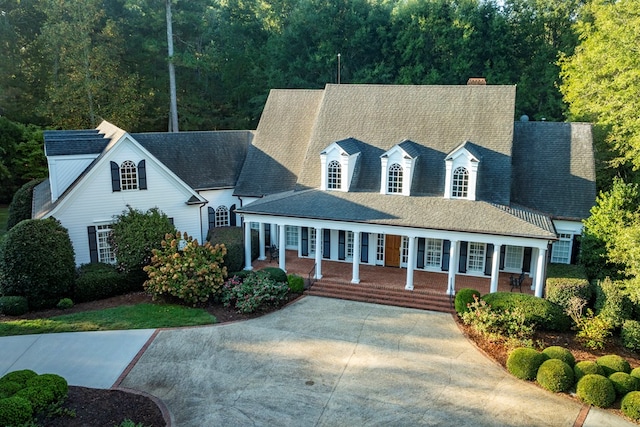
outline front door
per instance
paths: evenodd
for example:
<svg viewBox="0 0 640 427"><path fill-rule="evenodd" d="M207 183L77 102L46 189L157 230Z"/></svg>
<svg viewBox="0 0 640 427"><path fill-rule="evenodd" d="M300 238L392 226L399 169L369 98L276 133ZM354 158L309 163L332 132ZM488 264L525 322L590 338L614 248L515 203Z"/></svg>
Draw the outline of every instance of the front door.
<svg viewBox="0 0 640 427"><path fill-rule="evenodd" d="M401 240L401 236L397 235L386 235L385 242L385 266L400 267L400 254Z"/></svg>

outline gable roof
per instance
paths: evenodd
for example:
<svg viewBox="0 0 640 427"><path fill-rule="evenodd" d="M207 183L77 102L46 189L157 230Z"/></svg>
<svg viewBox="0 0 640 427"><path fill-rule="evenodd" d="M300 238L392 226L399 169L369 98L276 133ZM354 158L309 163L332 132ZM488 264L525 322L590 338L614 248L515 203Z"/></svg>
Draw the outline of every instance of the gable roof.
<svg viewBox="0 0 640 427"><path fill-rule="evenodd" d="M45 155L48 156L71 155L92 154L97 154L101 153L109 142L105 135L97 129L79 130L55 131L51 130L44 131Z"/></svg>
<svg viewBox="0 0 640 427"><path fill-rule="evenodd" d="M596 194L594 153L592 143L592 130L589 123L516 122L514 128L513 167L513 176L512 199L517 203L548 214L557 219L579 220L588 217L590 209L595 203Z"/></svg>

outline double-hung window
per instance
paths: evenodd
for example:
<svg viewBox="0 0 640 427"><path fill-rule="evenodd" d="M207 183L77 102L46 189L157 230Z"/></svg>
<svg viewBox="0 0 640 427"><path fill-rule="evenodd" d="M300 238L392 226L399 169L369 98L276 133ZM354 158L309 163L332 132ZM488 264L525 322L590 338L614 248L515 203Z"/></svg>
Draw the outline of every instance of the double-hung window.
<svg viewBox="0 0 640 427"><path fill-rule="evenodd" d="M467 271L474 272L484 272L485 256L485 244L476 242L469 242L468 248L468 252Z"/></svg>
<svg viewBox="0 0 640 427"><path fill-rule="evenodd" d="M229 218L229 211L227 207L223 205L216 207L215 216L215 227L225 227L229 226L230 223Z"/></svg>
<svg viewBox="0 0 640 427"><path fill-rule="evenodd" d="M115 255L110 243L111 229L111 224L106 224L102 225L96 225L96 236L98 257L98 261L103 263L114 264L116 261Z"/></svg>
<svg viewBox="0 0 640 427"><path fill-rule="evenodd" d="M389 168L388 177L388 193L402 193L403 187L403 169L401 165L397 163L393 163Z"/></svg>
<svg viewBox="0 0 640 427"><path fill-rule="evenodd" d="M453 173L452 191L451 193L452 197L457 198L466 198L468 194L469 174L466 168L462 167L457 167Z"/></svg>
<svg viewBox="0 0 640 427"><path fill-rule="evenodd" d="M561 233L559 235L559 240L553 243L552 247L551 262L554 263L561 263L568 264L570 263L572 236L571 234Z"/></svg>

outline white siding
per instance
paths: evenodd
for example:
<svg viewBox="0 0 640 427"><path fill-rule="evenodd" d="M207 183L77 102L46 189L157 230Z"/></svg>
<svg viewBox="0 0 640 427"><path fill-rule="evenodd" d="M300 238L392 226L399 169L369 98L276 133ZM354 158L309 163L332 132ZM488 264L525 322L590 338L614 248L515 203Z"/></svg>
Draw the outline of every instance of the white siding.
<svg viewBox="0 0 640 427"><path fill-rule="evenodd" d="M220 206L223 205L230 209L232 205L236 205L236 208L240 208L241 204L240 199L233 195L233 189L223 189L219 190L210 190L200 191L199 194L208 201L208 204L201 209L203 229L203 238L206 238L208 230L208 207L215 209ZM234 214L236 217L236 226L241 226L241 218L239 214Z"/></svg>
<svg viewBox="0 0 640 427"><path fill-rule="evenodd" d="M48 164L51 187L52 201L57 200L60 196L80 175L98 155L84 155L82 156L57 156L48 158Z"/></svg>

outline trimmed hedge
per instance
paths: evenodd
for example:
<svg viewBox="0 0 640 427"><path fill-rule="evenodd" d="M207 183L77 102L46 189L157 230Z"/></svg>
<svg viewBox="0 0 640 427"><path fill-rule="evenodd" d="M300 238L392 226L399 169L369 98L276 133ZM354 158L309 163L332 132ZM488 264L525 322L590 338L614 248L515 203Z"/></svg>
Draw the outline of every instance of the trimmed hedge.
<svg viewBox="0 0 640 427"><path fill-rule="evenodd" d="M524 347L520 347L513 350L509 355L506 366L510 373L518 378L525 380L531 380L535 379L539 368L546 359L547 361L547 356L533 349Z"/></svg>
<svg viewBox="0 0 640 427"><path fill-rule="evenodd" d="M304 281L303 277L293 274L291 274L287 276L288 285L292 293L302 293L304 290Z"/></svg>
<svg viewBox="0 0 640 427"><path fill-rule="evenodd" d="M21 221L32 218L32 202L33 188L43 180L33 180L28 182L18 189L14 195L8 209L7 225L6 226L7 231L11 229Z"/></svg>
<svg viewBox="0 0 640 427"><path fill-rule="evenodd" d="M640 367L636 367L631 371L630 375L636 377L634 378L638 378L640 381Z"/></svg>
<svg viewBox="0 0 640 427"><path fill-rule="evenodd" d="M593 289L587 278L586 273L583 267L578 265L554 264L550 264L548 269L545 290L545 298L551 302L559 305L564 308L567 308L570 300L575 296L588 304L593 294Z"/></svg>
<svg viewBox="0 0 640 427"><path fill-rule="evenodd" d="M277 267L266 267L262 269L259 271L263 271L267 273L271 279L278 283L285 282L283 283L288 283L288 280L286 272L285 272L281 269Z"/></svg>
<svg viewBox="0 0 640 427"><path fill-rule="evenodd" d="M74 301L81 302L93 301L127 293L136 290L141 290L138 285L128 280L125 274L119 272L114 265L102 263L94 263L90 264L83 264L77 270L77 276L74 288Z"/></svg>
<svg viewBox="0 0 640 427"><path fill-rule="evenodd" d="M542 352L550 359L557 359L562 361L568 364L572 369L575 364L575 359L572 353L567 349L563 347L559 346L551 346L546 348Z"/></svg>
<svg viewBox="0 0 640 427"><path fill-rule="evenodd" d="M640 391L633 391L624 396L621 402L621 410L624 415L636 421L640 421Z"/></svg>
<svg viewBox="0 0 640 427"><path fill-rule="evenodd" d="M29 401L34 412L36 413L46 408L47 406L56 401L53 391L47 387L25 387L15 393L14 397L20 397L25 399Z"/></svg>
<svg viewBox="0 0 640 427"><path fill-rule="evenodd" d="M492 308L499 310L512 310L517 307L521 308L525 314L525 323L530 324L536 324L539 329L555 331L567 331L571 325L571 321L560 306L544 299L527 294L506 292L489 293L481 298L493 307Z"/></svg>
<svg viewBox="0 0 640 427"><path fill-rule="evenodd" d="M209 230L208 241L213 245L220 244L224 244L227 250L227 252L223 259L224 264L227 268L227 271L240 271L244 266L244 255L243 232L243 227L218 227Z"/></svg>
<svg viewBox="0 0 640 427"><path fill-rule="evenodd" d="M19 316L24 314L28 312L28 302L26 298L21 296L2 296L0 299L0 314L3 314L11 316Z"/></svg>
<svg viewBox="0 0 640 427"><path fill-rule="evenodd" d="M595 306L596 314L609 321L614 328L620 328L623 324L625 320L631 319L633 311L633 306L626 292L624 282L613 281L608 278L596 283L595 291L596 297Z"/></svg>
<svg viewBox="0 0 640 427"><path fill-rule="evenodd" d="M68 394L68 383L65 378L56 374L41 374L29 379L26 384L27 387L46 388L50 389L53 393L55 399L57 400L64 399Z"/></svg>
<svg viewBox="0 0 640 427"><path fill-rule="evenodd" d="M0 399L0 426L17 426L26 423L32 419L33 413L33 408L28 400L17 396L13 396L8 398Z"/></svg>
<svg viewBox="0 0 640 427"><path fill-rule="evenodd" d="M622 326L620 335L624 346L629 349L637 351L640 351L640 322L635 320L625 320Z"/></svg>
<svg viewBox="0 0 640 427"><path fill-rule="evenodd" d="M24 370L19 370L10 372L6 374L0 379L0 383L5 381L9 381L17 383L24 387L30 379L35 377L39 374L31 370L27 369L22 369Z"/></svg>
<svg viewBox="0 0 640 427"><path fill-rule="evenodd" d="M578 381L576 389L577 396L584 402L591 405L603 408L606 408L612 405L616 398L616 393L612 382L607 378L603 376L595 374L587 374Z"/></svg>
<svg viewBox="0 0 640 427"><path fill-rule="evenodd" d="M596 374L604 376L604 370L596 362L592 361L579 361L574 366L574 372L576 381L578 381L584 376L588 374Z"/></svg>
<svg viewBox="0 0 640 427"><path fill-rule="evenodd" d="M570 365L559 359L549 359L542 363L537 371L536 380L543 388L553 392L564 392L570 389L574 384L574 372Z"/></svg>
<svg viewBox="0 0 640 427"><path fill-rule="evenodd" d="M609 376L615 372L631 373L631 368L629 364L625 359L620 356L613 354L610 355L605 355L597 358L595 362L604 370L605 376Z"/></svg>
<svg viewBox="0 0 640 427"><path fill-rule="evenodd" d="M621 397L632 391L638 391L638 385L639 380L626 373L622 372L615 372L608 377L612 382L616 391L617 396Z"/></svg>
<svg viewBox="0 0 640 427"><path fill-rule="evenodd" d="M12 381L0 381L0 399L10 397L12 396L24 386L16 382Z"/></svg>
<svg viewBox="0 0 640 427"><path fill-rule="evenodd" d="M481 296L480 292L474 289L470 288L463 288L458 291L455 296L454 305L456 313L461 314L469 311L468 305L474 302L474 295L480 298Z"/></svg>

